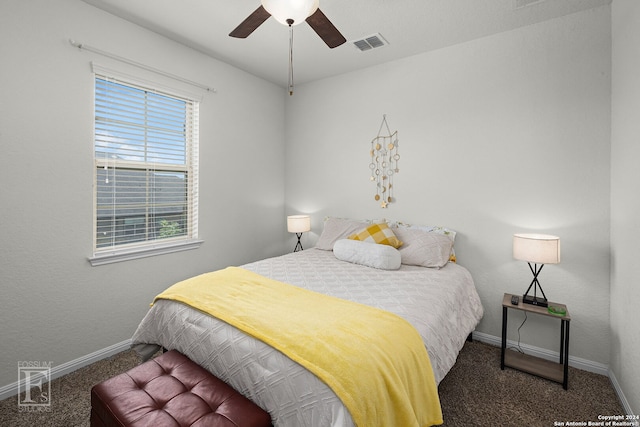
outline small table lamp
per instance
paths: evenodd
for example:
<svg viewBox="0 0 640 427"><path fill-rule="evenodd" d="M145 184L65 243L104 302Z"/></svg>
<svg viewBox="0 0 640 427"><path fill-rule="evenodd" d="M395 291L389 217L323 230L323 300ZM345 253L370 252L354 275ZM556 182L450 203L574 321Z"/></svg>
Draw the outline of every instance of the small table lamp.
<svg viewBox="0 0 640 427"><path fill-rule="evenodd" d="M514 234L513 239L513 256L515 259L527 261L530 269L533 275L533 279L527 290L523 296L523 303L547 307L548 303L547 299L538 280L538 276L544 264L556 264L560 262L560 239L556 236L540 234ZM543 297L537 297L537 288L540 288ZM533 296L529 295L529 292L533 286Z"/></svg>
<svg viewBox="0 0 640 427"><path fill-rule="evenodd" d="M288 232L295 233L298 239L297 244L295 247L294 252L303 250L300 239L303 232L307 232L311 230L310 215L293 215L291 216L287 216L287 228Z"/></svg>

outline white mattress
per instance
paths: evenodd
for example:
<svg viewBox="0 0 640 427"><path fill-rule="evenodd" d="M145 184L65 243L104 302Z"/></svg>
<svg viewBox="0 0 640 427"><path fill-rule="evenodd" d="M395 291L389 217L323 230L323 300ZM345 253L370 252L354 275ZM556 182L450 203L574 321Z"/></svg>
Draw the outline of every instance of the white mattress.
<svg viewBox="0 0 640 427"><path fill-rule="evenodd" d="M268 277L326 294L365 304L392 312L406 319L418 330L428 351L436 380L438 384L453 365L468 334L473 331L483 314L482 306L469 272L459 265L450 263L441 269L435 269L402 265L399 270L391 271L381 270L337 260L331 251L311 249L247 264L242 267ZM177 302L160 300L151 309L142 321L132 339L133 344L157 344L169 349L176 349L226 382L270 413L275 427L329 426L338 427L354 426L350 414L331 389L314 375L278 351L229 325L199 311Z"/></svg>

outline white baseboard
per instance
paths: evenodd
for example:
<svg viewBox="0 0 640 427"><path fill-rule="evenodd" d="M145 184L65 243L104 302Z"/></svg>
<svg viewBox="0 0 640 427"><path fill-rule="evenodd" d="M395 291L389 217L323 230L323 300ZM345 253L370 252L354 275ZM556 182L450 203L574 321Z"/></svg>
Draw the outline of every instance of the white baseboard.
<svg viewBox="0 0 640 427"><path fill-rule="evenodd" d="M569 356L569 365L576 368L602 375L609 376L609 367L604 364L573 356ZM533 356L552 361L559 361L559 352L557 352L525 344L520 343L520 347L528 354ZM473 338L491 345L499 347L501 346L502 338L480 332L473 332ZM517 342L509 340L507 342L507 346L518 346Z"/></svg>
<svg viewBox="0 0 640 427"><path fill-rule="evenodd" d="M617 380L617 379L612 371L609 372L609 377L613 387L617 394L619 398L621 405L622 405L626 415L634 415L634 414L629 403L620 387L620 385Z"/></svg>
<svg viewBox="0 0 640 427"><path fill-rule="evenodd" d="M632 415L633 413L629 404L614 374L607 365L600 363L577 357L569 356L569 365L578 369L606 376L610 379L611 383L626 414ZM559 352L556 352L541 348L520 343L520 346L527 354L549 360L554 361L559 361ZM473 339L501 348L502 338L480 332L473 331ZM507 346L517 346L517 342L509 340L507 342Z"/></svg>
<svg viewBox="0 0 640 427"><path fill-rule="evenodd" d="M129 339L73 360L51 368L50 376L50 380L60 377L83 367L121 352L130 349L131 344L131 340ZM24 380L22 380L0 387L0 401L9 398L18 394L18 392L24 390Z"/></svg>

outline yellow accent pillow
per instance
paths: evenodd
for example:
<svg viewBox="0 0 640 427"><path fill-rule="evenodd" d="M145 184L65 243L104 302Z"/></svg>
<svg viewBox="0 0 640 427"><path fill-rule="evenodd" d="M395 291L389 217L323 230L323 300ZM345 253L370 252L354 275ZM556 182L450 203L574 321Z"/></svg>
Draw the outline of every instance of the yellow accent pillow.
<svg viewBox="0 0 640 427"><path fill-rule="evenodd" d="M381 223L377 224L372 224L356 234L349 235L347 239L363 241L392 246L396 249L403 245L403 242L398 239L390 228L388 227L386 223Z"/></svg>

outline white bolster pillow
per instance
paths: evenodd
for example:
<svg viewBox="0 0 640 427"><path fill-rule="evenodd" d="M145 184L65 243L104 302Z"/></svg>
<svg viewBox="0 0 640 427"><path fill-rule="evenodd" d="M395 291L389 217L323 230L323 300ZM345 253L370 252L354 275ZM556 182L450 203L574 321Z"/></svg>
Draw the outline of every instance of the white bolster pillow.
<svg viewBox="0 0 640 427"><path fill-rule="evenodd" d="M340 239L334 244L333 249L334 256L340 260L353 263L386 270L396 270L400 268L401 264L401 254L397 249L391 246L362 241L347 239Z"/></svg>

